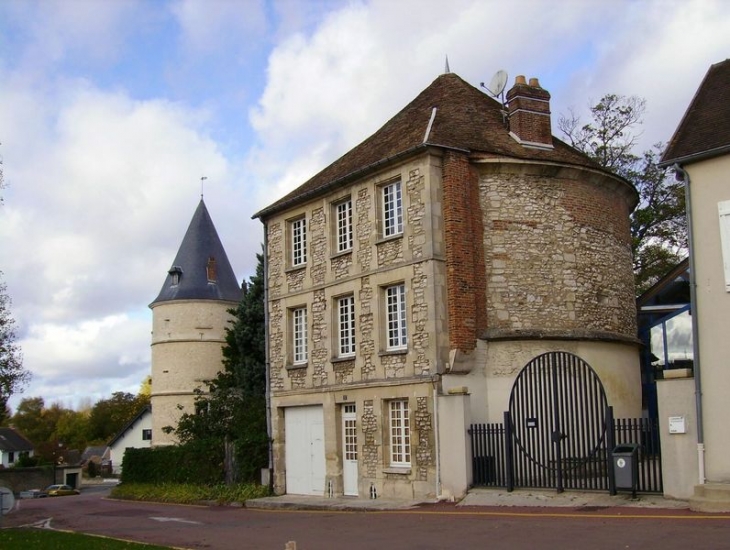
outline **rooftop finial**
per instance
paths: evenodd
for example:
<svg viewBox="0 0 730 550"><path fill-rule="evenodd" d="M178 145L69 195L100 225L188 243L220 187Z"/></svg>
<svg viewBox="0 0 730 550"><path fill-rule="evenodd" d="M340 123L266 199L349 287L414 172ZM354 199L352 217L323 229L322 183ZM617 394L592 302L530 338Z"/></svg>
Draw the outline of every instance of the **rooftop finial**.
<svg viewBox="0 0 730 550"><path fill-rule="evenodd" d="M208 178L205 176L203 176L200 178L201 182L201 196L200 194L201 200L203 200L204 192L204 181Z"/></svg>
<svg viewBox="0 0 730 550"><path fill-rule="evenodd" d="M450 74L451 71L450 70L448 58L448 55L446 55L445 58L445 67L444 74Z"/></svg>

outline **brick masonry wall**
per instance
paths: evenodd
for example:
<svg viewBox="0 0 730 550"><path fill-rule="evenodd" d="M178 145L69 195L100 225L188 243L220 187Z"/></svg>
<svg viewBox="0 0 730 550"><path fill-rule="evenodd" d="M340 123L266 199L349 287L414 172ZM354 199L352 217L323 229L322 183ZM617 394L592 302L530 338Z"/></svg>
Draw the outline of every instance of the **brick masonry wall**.
<svg viewBox="0 0 730 550"><path fill-rule="evenodd" d="M527 174L486 174L480 178L480 198L484 221L484 242L488 283L487 292L488 337L505 337L525 332L570 337L612 337L634 339L636 332L636 317L629 228L628 209L622 197L608 187L584 181Z"/></svg>
<svg viewBox="0 0 730 550"><path fill-rule="evenodd" d="M443 161L443 213L445 233L446 265L446 274L448 302L448 323L451 349L470 350L475 349L477 336L486 328L486 274L484 264L484 248L482 244L483 225L479 197L478 178L476 172L470 165L468 157L464 153L446 152Z"/></svg>

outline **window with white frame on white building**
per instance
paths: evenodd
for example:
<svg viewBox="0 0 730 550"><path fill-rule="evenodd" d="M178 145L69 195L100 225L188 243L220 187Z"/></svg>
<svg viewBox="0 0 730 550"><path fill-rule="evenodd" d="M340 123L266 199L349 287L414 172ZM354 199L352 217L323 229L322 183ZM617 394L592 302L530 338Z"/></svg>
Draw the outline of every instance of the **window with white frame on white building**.
<svg viewBox="0 0 730 550"><path fill-rule="evenodd" d="M382 227L383 237L389 237L398 235L403 233L403 209L401 189L401 181L397 181L381 187L382 199Z"/></svg>
<svg viewBox="0 0 730 550"><path fill-rule="evenodd" d="M351 356L355 354L355 311L354 296L350 295L337 299L337 310L338 356L343 357Z"/></svg>
<svg viewBox="0 0 730 550"><path fill-rule="evenodd" d="M390 466L397 467L410 467L411 463L410 427L409 418L408 399L398 399L389 401L390 453Z"/></svg>
<svg viewBox="0 0 730 550"><path fill-rule="evenodd" d="M335 209L337 224L337 253L346 252L353 248L353 238L352 201L349 199L336 204Z"/></svg>
<svg viewBox="0 0 730 550"><path fill-rule="evenodd" d="M393 285L385 288L386 316L387 335L386 333L387 344L386 349L391 350L405 349L407 345L406 309L405 292L405 284L401 284Z"/></svg>
<svg viewBox="0 0 730 550"><path fill-rule="evenodd" d="M293 364L299 364L306 363L308 359L307 338L307 312L306 308L297 308L292 311L292 333L293 355Z"/></svg>
<svg viewBox="0 0 730 550"><path fill-rule="evenodd" d="M301 266L306 263L307 251L306 218L303 217L290 222L291 238L291 265L294 267Z"/></svg>

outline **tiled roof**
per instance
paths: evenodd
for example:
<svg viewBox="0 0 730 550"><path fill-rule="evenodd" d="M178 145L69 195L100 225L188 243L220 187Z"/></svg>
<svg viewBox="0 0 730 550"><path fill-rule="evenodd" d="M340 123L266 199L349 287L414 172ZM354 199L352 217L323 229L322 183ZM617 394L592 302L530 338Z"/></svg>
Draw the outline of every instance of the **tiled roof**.
<svg viewBox="0 0 730 550"><path fill-rule="evenodd" d="M661 162L667 164L689 160L694 157L730 152L730 59L711 65L668 145Z"/></svg>
<svg viewBox="0 0 730 550"><path fill-rule="evenodd" d="M553 136L553 149L538 149L523 146L510 136L504 123L501 104L451 72L438 77L409 104L371 136L289 194L254 215L263 218L367 173L394 158L425 150L428 146L465 150L474 155L508 157L517 159L564 163L603 170L585 155ZM437 109L428 137L424 140L434 108Z"/></svg>
<svg viewBox="0 0 730 550"><path fill-rule="evenodd" d="M23 451L30 451L34 449L34 445L14 429L6 427L0 427L0 450L16 452Z"/></svg>
<svg viewBox="0 0 730 550"><path fill-rule="evenodd" d="M241 290L208 211L202 199L201 199L184 237L175 259L158 296L151 305L166 301L190 299L199 300L218 300L236 302L241 300ZM211 257L215 262L215 281L209 281L206 267ZM172 270L178 267L179 277L178 284L174 284Z"/></svg>

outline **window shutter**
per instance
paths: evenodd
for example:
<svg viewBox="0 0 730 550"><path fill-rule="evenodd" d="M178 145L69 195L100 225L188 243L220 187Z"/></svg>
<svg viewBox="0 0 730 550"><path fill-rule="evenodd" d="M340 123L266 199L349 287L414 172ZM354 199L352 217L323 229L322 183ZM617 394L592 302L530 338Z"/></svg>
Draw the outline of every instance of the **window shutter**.
<svg viewBox="0 0 730 550"><path fill-rule="evenodd" d="M730 292L730 201L723 201L718 203L720 230L721 246L725 280L725 287L726 291Z"/></svg>

